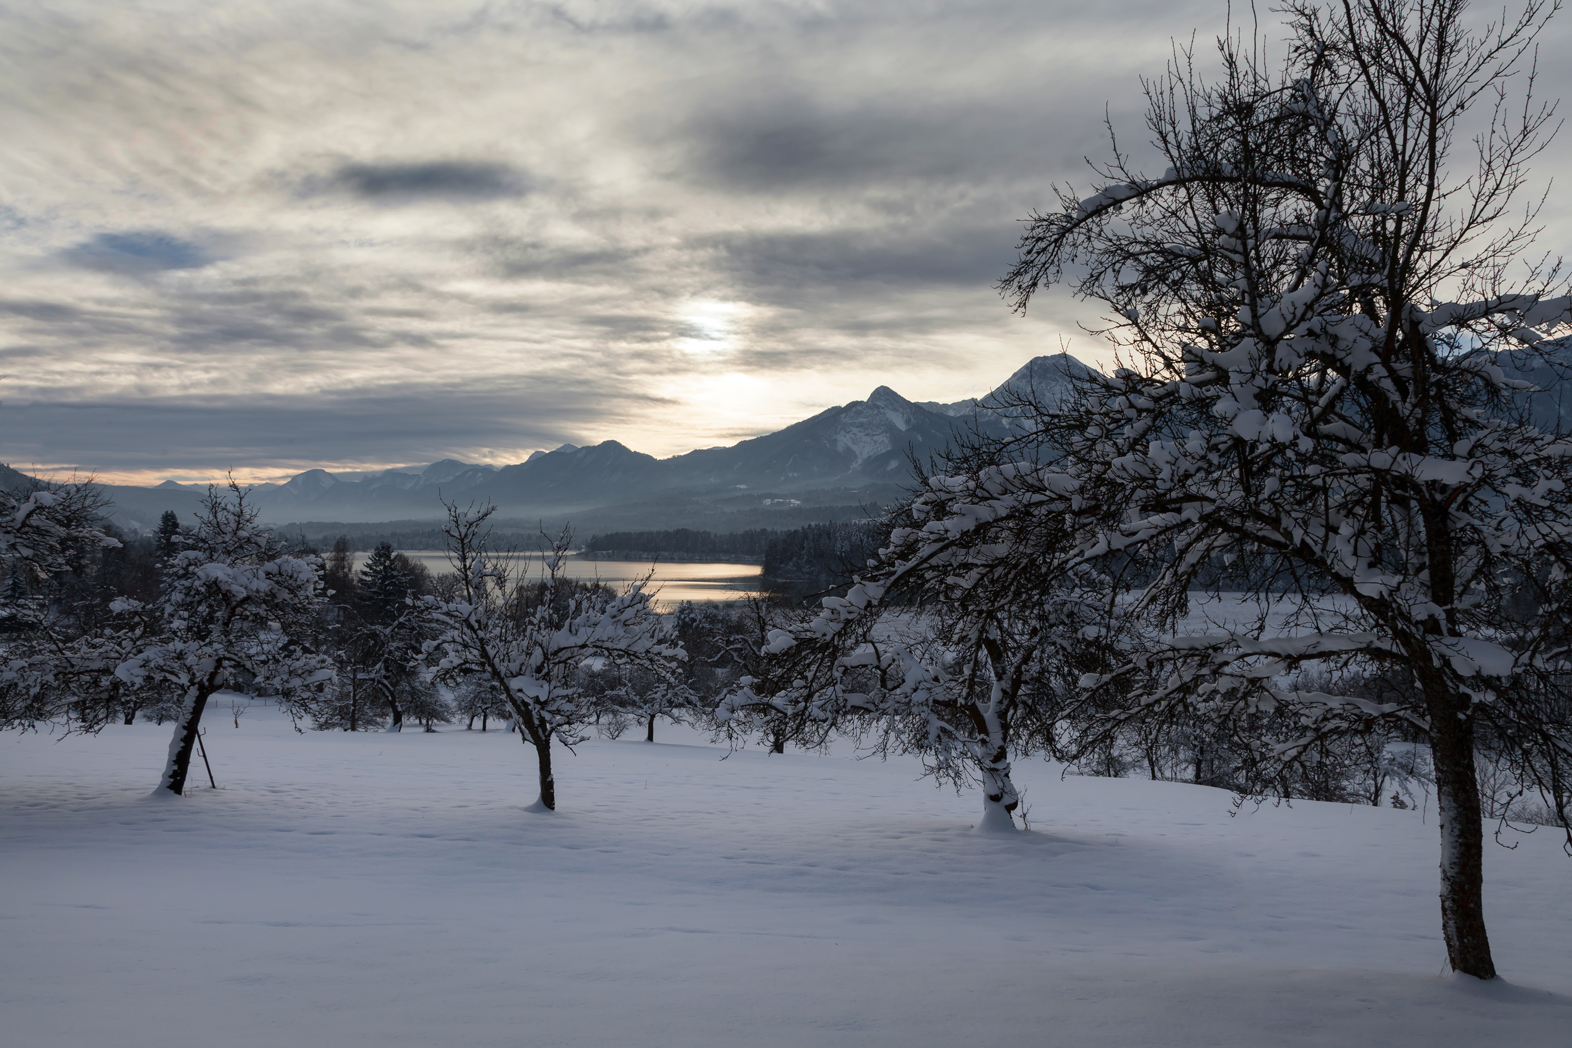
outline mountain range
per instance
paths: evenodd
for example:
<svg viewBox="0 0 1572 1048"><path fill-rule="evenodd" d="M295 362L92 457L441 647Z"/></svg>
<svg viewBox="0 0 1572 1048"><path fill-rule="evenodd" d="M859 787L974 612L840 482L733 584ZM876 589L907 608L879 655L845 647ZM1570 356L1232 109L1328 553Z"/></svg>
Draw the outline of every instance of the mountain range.
<svg viewBox="0 0 1572 1048"><path fill-rule="evenodd" d="M364 473L336 473L310 468L283 483L257 485L250 495L264 519L272 522L432 520L444 515L442 501L495 504L503 514L546 519L581 518L587 510L638 504L651 507L651 526L684 526L695 502L783 508L808 504L845 506L859 502L859 492L888 497L910 481L909 454L923 459L945 452L966 431L1000 435L1012 424L1010 405L1025 393L1051 398L1088 369L1066 354L1034 358L986 397L948 403L911 401L883 385L862 400L831 408L783 429L726 447L705 448L661 460L612 440L584 447L567 444L549 452L535 452L525 462L499 466L446 459L428 465ZM155 487L104 485L119 525L149 531L167 509L188 520L207 487L167 481ZM672 503L672 513L658 510L660 502Z"/></svg>
<svg viewBox="0 0 1572 1048"><path fill-rule="evenodd" d="M910 455L923 459L943 453L968 433L999 436L1018 424L1018 405L1029 396L1052 402L1090 369L1065 353L1034 358L985 397L949 402L912 402L882 384L865 399L830 408L784 429L725 447L706 448L661 460L613 441L534 452L525 462L501 466L446 459L424 466L355 473L309 469L280 484L257 485L250 495L265 521L298 524L321 535L364 529L335 525L389 522L421 528L444 515L442 502L491 503L522 528L573 526L584 536L595 530L692 527L720 532L851 519L898 496L911 482ZM1541 391L1530 396L1530 409L1540 427L1572 433L1572 403L1564 377L1572 374L1572 348L1560 347L1546 358L1502 363L1509 376L1532 381ZM155 487L104 485L117 524L133 530L150 531L166 509L189 521L207 488L168 481ZM13 488L32 479L0 465L0 487Z"/></svg>

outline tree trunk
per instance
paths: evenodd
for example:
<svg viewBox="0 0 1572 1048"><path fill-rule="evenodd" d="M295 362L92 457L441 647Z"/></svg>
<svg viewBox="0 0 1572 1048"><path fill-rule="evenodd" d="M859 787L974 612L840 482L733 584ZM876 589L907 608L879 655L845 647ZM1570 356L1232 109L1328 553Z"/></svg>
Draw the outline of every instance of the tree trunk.
<svg viewBox="0 0 1572 1048"><path fill-rule="evenodd" d="M1019 794L1012 782L1010 765L1005 747L1000 747L990 760L983 763L980 769L984 795L984 816L977 829L982 832L1009 832L1017 829L1012 814L1019 804Z"/></svg>
<svg viewBox="0 0 1572 1048"><path fill-rule="evenodd" d="M199 723L211 692L204 690L199 690L188 711L176 721L176 725L169 748L166 764L159 788L167 790L176 795L183 795L191 758L196 742Z"/></svg>
<svg viewBox="0 0 1572 1048"><path fill-rule="evenodd" d="M647 732L645 741L650 742L654 742L654 728L655 716L652 712L648 718Z"/></svg>
<svg viewBox="0 0 1572 1048"><path fill-rule="evenodd" d="M1483 915L1482 890L1483 825L1473 748L1474 720L1449 709L1439 717L1432 713L1431 739L1438 798L1438 811L1442 850L1440 869L1443 930L1452 970L1486 980L1496 977Z"/></svg>
<svg viewBox="0 0 1572 1048"><path fill-rule="evenodd" d="M538 761L540 794L539 803L546 810L555 811L555 790L550 751L551 737L549 733L544 735L538 740L531 740L530 733L520 730L521 739L526 743L534 745Z"/></svg>
<svg viewBox="0 0 1572 1048"><path fill-rule="evenodd" d="M1012 814L1019 804L1019 794L1013 784L1008 749L1009 724L1005 688L998 680L992 684L989 703L976 711L974 722L986 732L986 744L990 751L979 768L984 794L984 818L977 828L983 832L1008 832L1016 829Z"/></svg>
<svg viewBox="0 0 1572 1048"><path fill-rule="evenodd" d="M397 702L392 689L384 687L384 693L391 709L391 719L386 731L398 733L402 731L403 717L403 712Z"/></svg>

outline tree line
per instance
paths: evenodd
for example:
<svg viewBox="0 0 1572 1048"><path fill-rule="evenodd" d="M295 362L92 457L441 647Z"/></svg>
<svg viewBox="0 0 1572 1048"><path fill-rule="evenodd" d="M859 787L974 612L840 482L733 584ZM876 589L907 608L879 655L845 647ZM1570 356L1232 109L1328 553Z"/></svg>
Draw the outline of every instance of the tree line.
<svg viewBox="0 0 1572 1048"><path fill-rule="evenodd" d="M595 534L584 546L585 553L615 554L626 559L656 558L672 555L688 558L744 557L762 563L765 584L776 583L825 585L851 577L866 568L869 560L875 557L889 529L881 518L840 523L833 521L814 523L791 529L757 529L728 533L683 529Z"/></svg>
<svg viewBox="0 0 1572 1048"><path fill-rule="evenodd" d="M735 532L723 533L685 528L645 531L619 531L593 535L583 546L585 553L619 554L632 559L674 554L685 558L704 559L719 559L727 557L762 558L770 542L778 533L772 529L756 528Z"/></svg>
<svg viewBox="0 0 1572 1048"><path fill-rule="evenodd" d="M88 732L141 719L170 724L174 735L156 793L184 794L204 712L220 690L271 697L296 720L320 730L404 730L406 726L500 721L531 747L540 769L540 804L556 807L552 747L575 744L593 730L616 738L637 722L652 742L657 718L704 721L723 692L756 667L767 615L764 601L655 610L646 578L623 590L566 577L561 568L572 543L571 531L558 534L538 574L529 572L491 539L491 508L450 508L443 534L455 571L435 575L384 541L359 563L346 537L324 555L260 524L243 488L211 489L194 521L184 524L167 512L154 536L124 536L104 519L105 505L93 485L36 485L24 492L0 492L0 553L6 572L0 591L0 727Z"/></svg>

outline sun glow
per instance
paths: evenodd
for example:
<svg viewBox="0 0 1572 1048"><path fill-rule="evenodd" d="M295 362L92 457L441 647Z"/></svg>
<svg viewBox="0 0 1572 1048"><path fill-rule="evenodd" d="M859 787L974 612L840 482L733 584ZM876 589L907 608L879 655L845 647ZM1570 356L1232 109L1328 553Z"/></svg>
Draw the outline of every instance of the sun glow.
<svg viewBox="0 0 1572 1048"><path fill-rule="evenodd" d="M736 349L738 344L738 326L745 313L744 304L701 299L690 301L679 311L676 343L685 353L701 357L712 357Z"/></svg>

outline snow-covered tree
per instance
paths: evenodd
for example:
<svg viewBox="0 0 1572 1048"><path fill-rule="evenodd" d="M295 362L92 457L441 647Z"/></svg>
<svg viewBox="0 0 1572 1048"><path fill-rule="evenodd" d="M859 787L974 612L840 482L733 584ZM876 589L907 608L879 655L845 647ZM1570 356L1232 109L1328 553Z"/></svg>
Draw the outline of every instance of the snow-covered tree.
<svg viewBox="0 0 1572 1048"><path fill-rule="evenodd" d="M0 631L9 636L0 654L0 728L30 729L47 722L91 729L107 721L114 703L104 695L104 678L111 666L99 658L78 658L80 625L54 601L54 581L97 551L118 546L120 542L105 533L102 515L105 503L100 489L90 484L49 485L39 481L23 490L0 491L0 561L6 576L0 587Z"/></svg>
<svg viewBox="0 0 1572 1048"><path fill-rule="evenodd" d="M1072 566L1077 551L1069 521L1075 483L1050 464L1008 459L1018 441L979 445L954 453L899 512L879 564L842 596L824 597L812 618L773 630L764 649L769 661L725 700L717 716L753 727L776 717L853 735L873 751L917 753L940 782L980 785L984 800L983 829L1010 829L1021 797L1011 777L1011 757L1050 746L1061 698L1082 674L1101 666L1098 603L1107 592L1106 583L1090 565Z"/></svg>
<svg viewBox="0 0 1572 1048"><path fill-rule="evenodd" d="M157 554L161 559L172 555L177 548L176 539L182 530L177 512L167 509L160 517L160 521L155 532L155 546Z"/></svg>
<svg viewBox="0 0 1572 1048"><path fill-rule="evenodd" d="M680 605L674 616L689 660L686 670L688 685L703 708L712 711L714 736L735 746L756 740L772 753L784 753L788 743L809 751L826 746L837 727L820 704L788 699L775 693L794 686L795 676L785 665L830 653L830 645L821 654L812 645L780 647L780 637L800 634L818 612L804 609L791 600L759 594L728 609L707 604Z"/></svg>
<svg viewBox="0 0 1572 1048"><path fill-rule="evenodd" d="M763 593L742 600L722 602L683 602L671 613L675 634L688 657L680 670L683 691L691 705L693 723L716 727L709 718L721 700L741 677L756 674L762 667L762 651L781 601ZM783 752L789 735L784 721L778 720L758 733L773 752ZM729 734L723 726L719 734Z"/></svg>
<svg viewBox="0 0 1572 1048"><path fill-rule="evenodd" d="M364 681L374 689L391 714L387 731L401 732L406 713L425 721L446 716L447 706L419 669L426 629L416 603L424 594L425 570L385 542L374 548L359 576L359 598L352 610L353 654Z"/></svg>
<svg viewBox="0 0 1572 1048"><path fill-rule="evenodd" d="M48 484L40 481L24 490L0 491L0 564L6 576L0 586L0 622L11 632L40 626L47 613L49 578L70 569L75 561L101 548L119 546L119 541L104 533L103 512L107 503L100 489L91 483Z"/></svg>
<svg viewBox="0 0 1572 1048"><path fill-rule="evenodd" d="M99 659L107 649L122 655L114 674L132 688L165 688L179 695L179 709L158 791L182 794L202 714L213 693L237 685L302 708L333 679L332 662L303 643L317 619L322 594L320 557L287 553L246 502L246 492L232 482L227 495L211 487L192 530L175 537L176 549L165 562L161 594L152 605L124 599L116 606L125 627L94 640Z"/></svg>
<svg viewBox="0 0 1572 1048"><path fill-rule="evenodd" d="M595 708L580 679L586 663L642 668L662 678L673 679L672 664L684 658L681 647L672 640L670 625L652 606L646 578L618 594L599 586L575 587L563 573L572 535L564 531L544 558L541 578L536 582L508 555L499 556L488 550L488 520L496 507L462 509L449 505L445 532L450 560L458 576L458 593L450 600L427 598L423 606L438 636L426 646L439 677L459 682L468 674L483 673L499 688L524 742L535 749L539 769L540 808L555 810L556 798L551 752L554 740L570 749L584 739Z"/></svg>
<svg viewBox="0 0 1572 1048"><path fill-rule="evenodd" d="M696 709L695 696L683 685L674 681L669 674L652 674L638 668L622 668L596 660L585 664L580 675L581 687L592 699L596 709L596 722L600 733L612 739L620 738L632 725L642 725L645 742L655 742L655 719L663 716L674 723L683 723Z"/></svg>
<svg viewBox="0 0 1572 1048"><path fill-rule="evenodd" d="M1041 287L1068 281L1079 295L1105 304L1125 367L1087 382L1077 403L1039 419L1056 436L1082 502L1085 557L1121 556L1151 573L1135 609L1177 619L1197 584L1222 566L1249 566L1263 593L1293 596L1253 621L1203 637L1183 636L1088 685L1142 682L1121 717L1153 717L1182 704L1251 727L1240 736L1262 789L1313 757L1320 741L1400 720L1424 735L1431 749L1439 806L1443 930L1453 969L1485 979L1495 975L1482 912L1482 823L1474 757L1486 740L1510 753L1566 820L1572 729L1552 712L1567 675L1572 562L1572 440L1530 424L1528 392L1513 378L1569 326L1569 299L1550 295L1554 272L1512 271L1534 235L1533 208L1511 211L1552 115L1532 99L1533 39L1555 7L1540 0L1471 31L1462 0L1347 0L1327 6L1289 0L1287 50L1270 66L1261 46L1237 36L1220 41L1221 76L1203 83L1187 54L1149 87L1148 132L1167 170L1145 176L1117 148L1089 197L1063 191L1058 211L1031 216L1019 263L1003 284L1021 310ZM1293 674L1308 670L1405 673L1414 686L1383 701L1293 687ZM1470 156L1455 164L1461 127L1477 127Z"/></svg>

